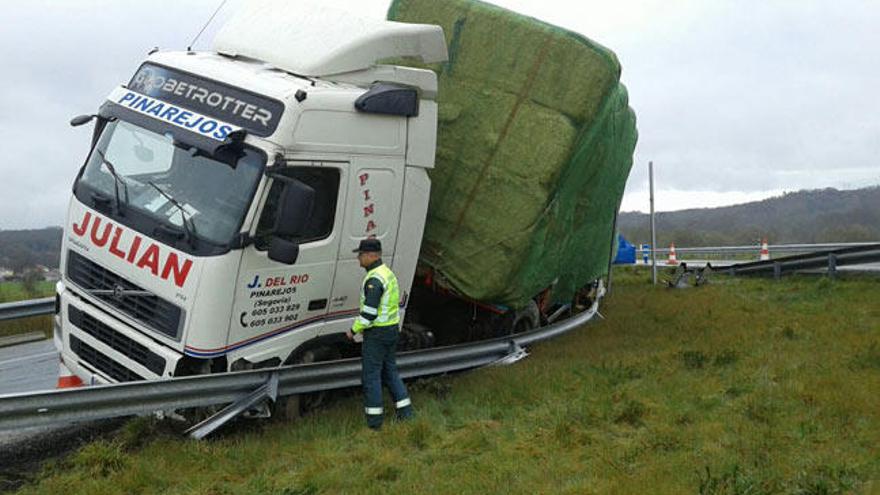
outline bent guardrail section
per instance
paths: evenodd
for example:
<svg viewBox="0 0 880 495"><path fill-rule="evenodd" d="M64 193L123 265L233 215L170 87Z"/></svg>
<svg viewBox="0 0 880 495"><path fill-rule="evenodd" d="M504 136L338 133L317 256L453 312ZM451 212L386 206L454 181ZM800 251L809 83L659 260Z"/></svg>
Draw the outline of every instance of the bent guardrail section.
<svg viewBox="0 0 880 495"><path fill-rule="evenodd" d="M35 393L0 396L0 430L72 423L196 407L260 400L282 396L358 386L361 381L360 359L354 358L330 362L290 366L279 368L141 382L125 383L68 390L58 390ZM598 299L589 309L561 322L520 334L467 344L405 352L398 356L398 366L403 378L413 378L481 367L498 362L513 354L522 352L522 347L555 337L590 322L598 312ZM196 438L201 438L232 418L226 413L200 425L202 429L192 432Z"/></svg>

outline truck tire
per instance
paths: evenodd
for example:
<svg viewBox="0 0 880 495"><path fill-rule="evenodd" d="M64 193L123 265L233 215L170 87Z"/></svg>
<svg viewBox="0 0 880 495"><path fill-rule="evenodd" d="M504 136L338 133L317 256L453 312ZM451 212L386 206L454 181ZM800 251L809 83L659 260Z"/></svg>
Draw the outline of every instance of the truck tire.
<svg viewBox="0 0 880 495"><path fill-rule="evenodd" d="M301 417L306 413L320 407L329 396L330 392L314 392L310 393L293 395L278 398L274 405L272 416L280 420L294 420ZM340 350L330 345L319 345L297 353L287 364L305 364L336 360L341 358Z"/></svg>
<svg viewBox="0 0 880 495"><path fill-rule="evenodd" d="M434 336L428 327L415 323L407 323L401 329L397 349L400 352L428 348L434 346Z"/></svg>
<svg viewBox="0 0 880 495"><path fill-rule="evenodd" d="M540 312L537 305L534 300L530 300L526 306L515 312L515 314L512 326L512 334L518 334L540 327Z"/></svg>

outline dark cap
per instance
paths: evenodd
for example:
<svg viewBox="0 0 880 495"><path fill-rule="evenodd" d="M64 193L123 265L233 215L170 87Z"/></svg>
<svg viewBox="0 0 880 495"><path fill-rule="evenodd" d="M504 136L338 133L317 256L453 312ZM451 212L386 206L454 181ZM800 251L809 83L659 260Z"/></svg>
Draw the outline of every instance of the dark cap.
<svg viewBox="0 0 880 495"><path fill-rule="evenodd" d="M378 239L369 238L361 240L358 248L352 251L356 253L365 252L382 252L381 243Z"/></svg>

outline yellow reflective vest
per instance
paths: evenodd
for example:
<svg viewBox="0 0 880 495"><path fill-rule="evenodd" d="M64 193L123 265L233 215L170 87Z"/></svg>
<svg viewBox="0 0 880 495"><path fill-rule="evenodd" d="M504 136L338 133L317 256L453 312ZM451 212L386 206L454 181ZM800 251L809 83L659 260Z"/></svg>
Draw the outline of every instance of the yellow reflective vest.
<svg viewBox="0 0 880 495"><path fill-rule="evenodd" d="M360 305L360 314L356 319L352 328L352 332L359 333L368 328L392 326L399 323L399 291L397 278L391 270L383 263L366 273L361 286ZM379 305L376 309L366 305L365 287L370 279L376 279L382 286L383 290ZM376 316L372 321L365 316Z"/></svg>

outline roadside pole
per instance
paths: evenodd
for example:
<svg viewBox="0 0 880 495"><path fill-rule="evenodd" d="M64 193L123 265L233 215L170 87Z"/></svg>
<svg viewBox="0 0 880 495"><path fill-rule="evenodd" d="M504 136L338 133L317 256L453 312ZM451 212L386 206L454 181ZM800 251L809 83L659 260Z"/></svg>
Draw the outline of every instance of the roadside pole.
<svg viewBox="0 0 880 495"><path fill-rule="evenodd" d="M657 283L656 249L656 234L655 223L654 200L654 187L653 162L649 160L649 176L650 198L650 209L651 231L651 248L652 270L652 282L655 286Z"/></svg>

